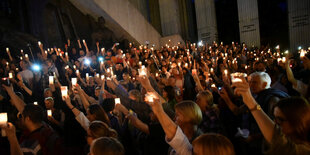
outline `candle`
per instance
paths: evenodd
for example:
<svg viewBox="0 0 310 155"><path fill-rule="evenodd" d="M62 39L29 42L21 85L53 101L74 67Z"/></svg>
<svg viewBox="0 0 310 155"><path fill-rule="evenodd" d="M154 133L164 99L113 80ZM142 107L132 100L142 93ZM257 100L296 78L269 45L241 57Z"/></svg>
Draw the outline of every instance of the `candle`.
<svg viewBox="0 0 310 155"><path fill-rule="evenodd" d="M11 73L9 73L9 79L12 79L13 78L13 74Z"/></svg>
<svg viewBox="0 0 310 155"><path fill-rule="evenodd" d="M23 57L21 55L20 60L23 60Z"/></svg>
<svg viewBox="0 0 310 155"><path fill-rule="evenodd" d="M301 50L300 54L300 58L303 58L305 55L305 51L303 50Z"/></svg>
<svg viewBox="0 0 310 155"><path fill-rule="evenodd" d="M104 52L105 48L101 48L101 51Z"/></svg>
<svg viewBox="0 0 310 155"><path fill-rule="evenodd" d="M81 40L84 42L82 43L85 43L85 39Z"/></svg>
<svg viewBox="0 0 310 155"><path fill-rule="evenodd" d="M47 110L47 114L50 118L52 115L52 111L51 110Z"/></svg>
<svg viewBox="0 0 310 155"><path fill-rule="evenodd" d="M23 54L23 50L21 50L22 55Z"/></svg>
<svg viewBox="0 0 310 155"><path fill-rule="evenodd" d="M9 52L9 48L6 48L6 51Z"/></svg>
<svg viewBox="0 0 310 155"><path fill-rule="evenodd" d="M46 56L48 52L45 50L45 51Z"/></svg>
<svg viewBox="0 0 310 155"><path fill-rule="evenodd" d="M39 47L41 44L41 42L39 40L38 43Z"/></svg>
<svg viewBox="0 0 310 155"><path fill-rule="evenodd" d="M28 54L25 54L25 58L28 58Z"/></svg>
<svg viewBox="0 0 310 155"><path fill-rule="evenodd" d="M99 73L98 74L97 72L96 77L99 78Z"/></svg>
<svg viewBox="0 0 310 155"><path fill-rule="evenodd" d="M224 71L225 76L229 75L228 74L228 72L226 68Z"/></svg>
<svg viewBox="0 0 310 155"><path fill-rule="evenodd" d="M68 93L67 86L61 86L61 93L63 100L64 98L65 97L66 97Z"/></svg>
<svg viewBox="0 0 310 155"><path fill-rule="evenodd" d="M141 76L145 76L146 74L146 72L144 68L140 69L139 70L139 75Z"/></svg>
<svg viewBox="0 0 310 155"><path fill-rule="evenodd" d="M142 65L142 63L143 62L139 61L139 65Z"/></svg>
<svg viewBox="0 0 310 155"><path fill-rule="evenodd" d="M197 70L196 69L192 69L192 75L196 75L197 74Z"/></svg>
<svg viewBox="0 0 310 155"><path fill-rule="evenodd" d="M214 71L213 67L212 69L211 67L210 72L213 73Z"/></svg>
<svg viewBox="0 0 310 155"><path fill-rule="evenodd" d="M49 84L54 84L54 76L49 76Z"/></svg>
<svg viewBox="0 0 310 155"><path fill-rule="evenodd" d="M286 57L282 57L282 62L285 63L286 61Z"/></svg>
<svg viewBox="0 0 310 155"><path fill-rule="evenodd" d="M101 75L101 80L104 80L105 76L103 75Z"/></svg>
<svg viewBox="0 0 310 155"><path fill-rule="evenodd" d="M88 82L89 78L89 73L86 73L86 79Z"/></svg>
<svg viewBox="0 0 310 155"><path fill-rule="evenodd" d="M76 65L73 65L73 68L76 69Z"/></svg>
<svg viewBox="0 0 310 155"><path fill-rule="evenodd" d="M8 120L7 113L0 113L0 125L6 125Z"/></svg>
<svg viewBox="0 0 310 155"><path fill-rule="evenodd" d="M157 73L155 75L157 78L159 74Z"/></svg>
<svg viewBox="0 0 310 155"><path fill-rule="evenodd" d="M77 83L77 78L71 78L72 86L75 86Z"/></svg>
<svg viewBox="0 0 310 155"><path fill-rule="evenodd" d="M65 52L65 56L68 57L68 52Z"/></svg>
<svg viewBox="0 0 310 155"><path fill-rule="evenodd" d="M115 98L115 104L120 104L121 102L120 103L120 98Z"/></svg>
<svg viewBox="0 0 310 155"><path fill-rule="evenodd" d="M153 101L154 103L154 101L153 97L149 97L148 101L152 103Z"/></svg>
<svg viewBox="0 0 310 155"><path fill-rule="evenodd" d="M76 75L79 75L79 70L76 70Z"/></svg>
<svg viewBox="0 0 310 155"><path fill-rule="evenodd" d="M34 105L38 105L38 102L34 102Z"/></svg>

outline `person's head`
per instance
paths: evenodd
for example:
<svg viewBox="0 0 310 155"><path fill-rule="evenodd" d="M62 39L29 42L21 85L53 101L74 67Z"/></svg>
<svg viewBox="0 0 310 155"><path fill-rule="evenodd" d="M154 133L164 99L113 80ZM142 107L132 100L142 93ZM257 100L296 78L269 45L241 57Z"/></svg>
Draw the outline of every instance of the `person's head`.
<svg viewBox="0 0 310 155"><path fill-rule="evenodd" d="M124 81L130 80L129 79L129 74L127 73L123 73L123 75L122 76Z"/></svg>
<svg viewBox="0 0 310 155"><path fill-rule="evenodd" d="M93 141L90 148L90 155L124 155L125 153L124 147L123 146L117 139L109 137L102 137Z"/></svg>
<svg viewBox="0 0 310 155"><path fill-rule="evenodd" d="M94 139L96 139L102 137L110 137L117 138L117 132L113 129L112 129L105 123L101 121L95 121L91 122L89 127L87 131L87 143L90 145Z"/></svg>
<svg viewBox="0 0 310 155"><path fill-rule="evenodd" d="M81 57L85 55L85 53L82 49L81 51L80 49L79 54Z"/></svg>
<svg viewBox="0 0 310 155"><path fill-rule="evenodd" d="M175 93L175 89L171 86L165 86L163 90L163 96L166 100L167 98L169 102L170 101L174 99L175 99L176 94Z"/></svg>
<svg viewBox="0 0 310 155"><path fill-rule="evenodd" d="M89 106L87 110L87 117L90 122L97 120L101 121L109 125L110 125L110 121L106 113L102 107L98 104L93 104Z"/></svg>
<svg viewBox="0 0 310 155"><path fill-rule="evenodd" d="M52 59L47 59L46 62L46 64L48 68L52 66L53 64L53 63Z"/></svg>
<svg viewBox="0 0 310 155"><path fill-rule="evenodd" d="M196 97L196 102L198 106L199 106L202 111L204 111L212 107L213 103L213 96L211 92L209 91L202 91L201 93L200 91Z"/></svg>
<svg viewBox="0 0 310 155"><path fill-rule="evenodd" d="M257 62L254 67L255 71L260 72L265 72L266 70L266 66L264 62Z"/></svg>
<svg viewBox="0 0 310 155"><path fill-rule="evenodd" d="M141 94L138 90L134 89L134 90L129 91L129 97L132 101L133 100L137 102L141 102L142 98L141 100Z"/></svg>
<svg viewBox="0 0 310 155"><path fill-rule="evenodd" d="M263 72L255 72L251 74L249 80L250 90L251 88L252 93L257 94L263 90L266 89L270 88L271 83L271 79L269 75L267 74L269 73Z"/></svg>
<svg viewBox="0 0 310 155"><path fill-rule="evenodd" d="M95 96L98 97L99 97L100 93L101 87L96 87L95 90Z"/></svg>
<svg viewBox="0 0 310 155"><path fill-rule="evenodd" d="M47 97L47 99L46 97L44 101L46 109L52 109L54 106L54 99L51 97Z"/></svg>
<svg viewBox="0 0 310 155"><path fill-rule="evenodd" d="M168 85L174 87L176 84L176 79L172 76L171 75L168 79Z"/></svg>
<svg viewBox="0 0 310 155"><path fill-rule="evenodd" d="M274 107L273 113L274 115L275 121L281 128L283 133L288 136L298 141L310 141L309 134L308 134L310 130L310 106L307 100L303 98L299 97L290 97L280 100Z"/></svg>
<svg viewBox="0 0 310 155"><path fill-rule="evenodd" d="M22 120L25 127L30 131L32 130L41 124L44 118L44 111L41 106L31 104L27 104L24 108L24 109L22 113Z"/></svg>
<svg viewBox="0 0 310 155"><path fill-rule="evenodd" d="M192 101L188 100L185 100L175 105L175 120L176 124L178 124L182 129L182 126L186 124L197 125L202 121L202 113L198 105Z"/></svg>
<svg viewBox="0 0 310 155"><path fill-rule="evenodd" d="M21 70L25 70L29 68L29 63L27 61L23 60L21 61L20 62L20 67L23 69Z"/></svg>
<svg viewBox="0 0 310 155"><path fill-rule="evenodd" d="M76 48L73 47L71 51L74 56L76 53L77 53Z"/></svg>
<svg viewBox="0 0 310 155"><path fill-rule="evenodd" d="M44 98L51 97L53 96L52 90L50 88L46 88L45 90L44 88Z"/></svg>
<svg viewBox="0 0 310 155"><path fill-rule="evenodd" d="M203 134L196 138L193 142L193 154L196 155L204 155L208 154L213 155L235 155L234 148L232 144L229 140L228 138L219 134Z"/></svg>

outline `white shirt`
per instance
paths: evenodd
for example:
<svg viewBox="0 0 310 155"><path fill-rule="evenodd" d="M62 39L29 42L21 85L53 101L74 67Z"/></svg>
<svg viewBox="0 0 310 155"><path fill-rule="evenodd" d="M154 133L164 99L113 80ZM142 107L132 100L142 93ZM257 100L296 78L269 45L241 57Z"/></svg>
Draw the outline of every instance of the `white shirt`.
<svg viewBox="0 0 310 155"><path fill-rule="evenodd" d="M178 125L176 133L172 140L168 141L167 138L167 136L165 140L173 149L169 154L172 155L192 155L192 146L189 141L188 139L182 131L180 127Z"/></svg>
<svg viewBox="0 0 310 155"><path fill-rule="evenodd" d="M76 119L85 130L87 131L88 127L89 129L90 123L90 122L84 114L83 112L80 112L79 115L78 115L75 117Z"/></svg>

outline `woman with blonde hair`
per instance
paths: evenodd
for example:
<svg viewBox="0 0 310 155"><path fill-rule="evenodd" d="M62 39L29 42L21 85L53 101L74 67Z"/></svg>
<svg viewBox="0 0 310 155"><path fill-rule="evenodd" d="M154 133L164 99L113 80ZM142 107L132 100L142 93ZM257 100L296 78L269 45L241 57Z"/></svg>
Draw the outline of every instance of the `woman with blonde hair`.
<svg viewBox="0 0 310 155"><path fill-rule="evenodd" d="M117 138L118 136L117 132L113 129L112 129L105 123L101 121L94 121L92 122L91 122L89 127L87 131L87 143L90 145L94 139L96 139L102 137L110 137Z"/></svg>
<svg viewBox="0 0 310 155"><path fill-rule="evenodd" d="M175 105L175 122L182 130L190 141L191 142L197 137L202 134L201 130L199 130L198 126L202 120L202 113L198 105L192 101L188 101L190 100L186 101L183 101Z"/></svg>
<svg viewBox="0 0 310 155"><path fill-rule="evenodd" d="M192 144L194 149L192 150L194 151L193 154L197 154L218 155L235 155L234 148L232 144L229 140L228 138L219 134L203 134L195 139Z"/></svg>

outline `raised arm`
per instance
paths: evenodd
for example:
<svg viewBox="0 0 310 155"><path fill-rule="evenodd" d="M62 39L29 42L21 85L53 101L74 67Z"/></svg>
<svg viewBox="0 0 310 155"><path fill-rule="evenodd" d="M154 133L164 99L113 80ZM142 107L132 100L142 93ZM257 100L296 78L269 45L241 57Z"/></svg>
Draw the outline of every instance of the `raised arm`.
<svg viewBox="0 0 310 155"><path fill-rule="evenodd" d="M11 123L10 122L6 125L1 126L5 131L8 138L8 140L10 144L10 149L11 155L23 155L23 153L21 149L18 141L16 135L16 130L15 126Z"/></svg>
<svg viewBox="0 0 310 155"><path fill-rule="evenodd" d="M232 85L232 87L236 87L235 92L235 94L240 95L244 98L243 99L244 102L250 110L266 140L269 143L271 143L274 132L275 123L271 120L268 116L260 107L251 94L250 90L249 85L246 81L244 77L242 77L242 82L237 82Z"/></svg>
<svg viewBox="0 0 310 155"><path fill-rule="evenodd" d="M22 113L25 106L25 104L23 100L18 97L15 93L13 89L13 88L12 84L11 86L1 85L4 87L11 99L11 103L15 106L20 113Z"/></svg>
<svg viewBox="0 0 310 155"><path fill-rule="evenodd" d="M294 87L297 87L297 80L296 80L290 67L290 64L291 60L287 60L285 66L288 80L291 82Z"/></svg>
<svg viewBox="0 0 310 155"><path fill-rule="evenodd" d="M83 104L84 109L86 110L89 106L90 105L89 102L84 94L85 93L84 90L82 90L80 86L77 86L76 88L81 99Z"/></svg>
<svg viewBox="0 0 310 155"><path fill-rule="evenodd" d="M138 118L129 112L127 108L121 104L117 104L116 103L115 108L121 112L131 121L132 125L133 125L138 129L143 132L147 134L150 134L148 125L144 123Z"/></svg>
<svg viewBox="0 0 310 155"><path fill-rule="evenodd" d="M152 110L157 117L157 118L162 126L168 140L169 141L173 139L175 135L177 130L177 125L173 122L175 121L171 120L169 116L165 113L161 103L159 99L158 95L152 92L153 93L147 93L151 95L145 99L147 103L151 106ZM153 100L155 101L151 102L150 101L149 97L153 97L154 98Z"/></svg>

